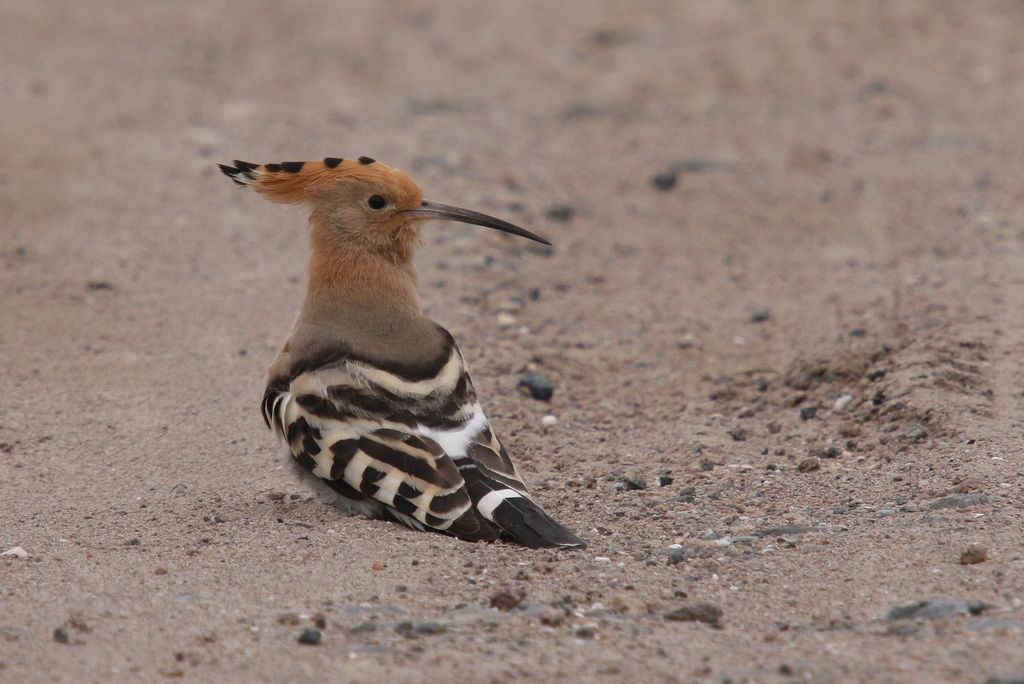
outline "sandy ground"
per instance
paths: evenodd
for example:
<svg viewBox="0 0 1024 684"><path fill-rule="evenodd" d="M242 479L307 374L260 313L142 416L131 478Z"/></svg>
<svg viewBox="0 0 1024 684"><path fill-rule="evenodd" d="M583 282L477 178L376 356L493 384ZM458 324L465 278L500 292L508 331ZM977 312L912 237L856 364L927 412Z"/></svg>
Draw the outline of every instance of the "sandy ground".
<svg viewBox="0 0 1024 684"><path fill-rule="evenodd" d="M23 547L28 557L0 557L0 682L247 681L999 682L1024 675L1024 371L1024 136L1024 4L1017 2L763 2L419 3L38 3L0 3L0 74L4 95L0 159L0 548ZM544 506L590 542L585 553L531 551L505 544L475 545L340 514L310 499L281 458L258 413L264 372L301 299L306 247L303 212L266 204L219 176L214 161L272 161L368 155L411 171L432 198L506 216L554 239L553 252L467 226L434 225L418 257L425 307L460 339L490 415ZM535 401L515 389L527 367L555 383L551 402ZM303 646L297 636L319 622L322 643ZM672 620L690 612L717 623Z"/></svg>

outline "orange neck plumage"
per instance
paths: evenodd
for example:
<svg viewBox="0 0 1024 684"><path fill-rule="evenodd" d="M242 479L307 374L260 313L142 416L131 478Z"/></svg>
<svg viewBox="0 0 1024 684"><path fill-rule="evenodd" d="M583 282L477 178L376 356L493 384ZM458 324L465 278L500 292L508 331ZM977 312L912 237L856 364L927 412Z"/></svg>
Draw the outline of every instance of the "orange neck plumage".
<svg viewBox="0 0 1024 684"><path fill-rule="evenodd" d="M312 252L309 264L309 279L307 301L349 301L392 310L396 309L416 314L420 312L418 297L418 279L412 260L414 246L418 238L418 228L411 226L400 234L381 242L352 237L343 238L315 215L312 221L311 245Z"/></svg>

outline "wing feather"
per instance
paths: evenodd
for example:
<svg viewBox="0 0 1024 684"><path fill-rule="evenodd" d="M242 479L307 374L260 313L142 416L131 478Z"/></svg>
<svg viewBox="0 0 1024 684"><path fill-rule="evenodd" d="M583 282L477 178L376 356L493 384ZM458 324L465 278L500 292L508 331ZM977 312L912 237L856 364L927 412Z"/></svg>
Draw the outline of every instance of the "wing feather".
<svg viewBox="0 0 1024 684"><path fill-rule="evenodd" d="M321 355L322 362L295 362L293 376L271 380L261 405L265 420L282 436L296 462L343 496L352 500L370 499L382 505L381 510L411 527L428 527L471 540L493 540L503 532L529 546L575 546L583 544L546 515L530 498L522 478L490 427L477 401L461 352L451 340L447 359L439 359L433 373L400 374L339 352Z"/></svg>

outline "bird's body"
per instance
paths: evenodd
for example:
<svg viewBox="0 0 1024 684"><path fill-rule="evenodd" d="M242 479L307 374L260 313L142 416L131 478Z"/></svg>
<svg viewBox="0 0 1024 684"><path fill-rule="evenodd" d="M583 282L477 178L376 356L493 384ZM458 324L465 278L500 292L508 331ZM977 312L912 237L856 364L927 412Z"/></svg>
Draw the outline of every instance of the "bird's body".
<svg viewBox="0 0 1024 684"><path fill-rule="evenodd" d="M543 241L525 230L475 212L424 201L418 187L403 173L364 157L357 160L326 159L322 162L221 166L222 171L238 183L253 186L271 200L311 204L312 245L307 296L290 335L271 366L262 406L265 420L280 436L298 467L340 507L374 517L391 518L418 530L437 530L468 540L493 540L503 535L531 547L580 547L584 543L542 511L531 498L518 471L491 428L478 400L461 353L450 333L421 313L412 254L423 220L439 217L481 224Z"/></svg>

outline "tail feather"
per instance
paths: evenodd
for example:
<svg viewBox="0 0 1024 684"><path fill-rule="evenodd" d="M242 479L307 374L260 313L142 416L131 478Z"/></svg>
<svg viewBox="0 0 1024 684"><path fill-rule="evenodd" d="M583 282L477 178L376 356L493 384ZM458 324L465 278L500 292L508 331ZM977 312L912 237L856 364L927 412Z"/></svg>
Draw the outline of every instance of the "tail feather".
<svg viewBox="0 0 1024 684"><path fill-rule="evenodd" d="M493 511L494 522L507 534L521 543L531 548L557 547L570 548L585 548L585 543L553 519L529 499L519 496L504 499Z"/></svg>
<svg viewBox="0 0 1024 684"><path fill-rule="evenodd" d="M479 514L499 527L505 535L531 548L585 548L585 543L543 511L537 504L523 494L484 476L476 468L462 471L471 497L476 504L474 513Z"/></svg>

